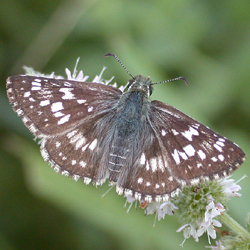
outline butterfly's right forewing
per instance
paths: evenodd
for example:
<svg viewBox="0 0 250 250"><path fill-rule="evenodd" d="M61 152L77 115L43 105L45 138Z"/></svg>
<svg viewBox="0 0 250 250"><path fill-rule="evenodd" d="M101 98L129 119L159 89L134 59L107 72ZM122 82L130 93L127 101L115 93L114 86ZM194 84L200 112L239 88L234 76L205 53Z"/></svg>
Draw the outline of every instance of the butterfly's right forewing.
<svg viewBox="0 0 250 250"><path fill-rule="evenodd" d="M69 80L45 78L39 77L18 75L20 76L14 76L7 79L7 91L9 99L18 115L23 116L23 122L31 131L35 135L41 138L44 137L48 137L67 133L81 124L86 128L86 123L104 113L110 111L121 95L121 90L103 84L84 82L78 82Z"/></svg>

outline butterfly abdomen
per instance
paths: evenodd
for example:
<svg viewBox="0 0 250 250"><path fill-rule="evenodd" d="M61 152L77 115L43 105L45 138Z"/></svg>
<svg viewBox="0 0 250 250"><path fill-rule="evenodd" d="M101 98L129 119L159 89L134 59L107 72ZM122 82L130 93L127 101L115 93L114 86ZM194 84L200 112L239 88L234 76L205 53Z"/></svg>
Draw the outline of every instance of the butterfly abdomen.
<svg viewBox="0 0 250 250"><path fill-rule="evenodd" d="M127 92L122 95L117 108L117 113L114 119L112 131L113 131L113 138L111 142L109 157L109 164L108 168L110 172L110 182L117 182L118 177L121 172L126 172L130 169L133 162L132 158L135 151L139 151L141 149L135 148L140 137L140 133L141 129L146 121L146 114L145 112L148 108L148 99L144 92L138 91L134 91L130 92Z"/></svg>

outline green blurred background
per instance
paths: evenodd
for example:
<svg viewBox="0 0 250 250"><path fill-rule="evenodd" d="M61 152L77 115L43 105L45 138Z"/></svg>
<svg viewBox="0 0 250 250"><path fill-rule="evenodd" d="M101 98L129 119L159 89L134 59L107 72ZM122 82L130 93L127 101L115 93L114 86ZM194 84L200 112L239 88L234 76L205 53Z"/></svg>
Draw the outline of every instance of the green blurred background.
<svg viewBox="0 0 250 250"><path fill-rule="evenodd" d="M116 53L133 75L142 74L146 76L150 75L154 82L184 75L189 80L190 86L181 81L156 85L152 98L167 102L239 144L246 154L250 153L249 134L250 104L250 1L197 1L185 0L165 1L107 0L99 1L67 0L2 0L0 8L0 120L0 249L149 249L182 249L179 245L183 239L182 233L175 232L180 226L177 216L168 216L153 227L154 216L144 216L142 210L132 208L128 214L123 206L126 199L118 196L113 189L104 198L100 197L108 188L107 184L97 189L92 185L86 186L82 181L76 182L56 173L42 160L37 143L31 134L12 110L7 99L5 87L5 80L8 76L23 73L22 65L27 65L45 73L55 72L64 76L65 67L73 69L77 58L81 57L78 69L82 69L91 79L100 72L103 66L108 67L103 76L108 80L112 75L119 84L125 84L130 78L119 64L112 58L104 58L103 55L109 52ZM249 179L247 178L241 182L243 198L235 198L228 204L230 214L243 225L250 207L249 190ZM190 238L184 245L185 249L204 249L208 238L204 235L197 244ZM233 176L236 180L246 174L250 176L249 162L244 164Z"/></svg>

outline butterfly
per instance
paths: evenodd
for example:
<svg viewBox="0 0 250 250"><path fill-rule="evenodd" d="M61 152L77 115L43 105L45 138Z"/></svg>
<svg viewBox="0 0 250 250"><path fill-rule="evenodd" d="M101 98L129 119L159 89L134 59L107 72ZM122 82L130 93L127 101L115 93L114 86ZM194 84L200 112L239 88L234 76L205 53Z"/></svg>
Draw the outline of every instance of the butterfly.
<svg viewBox="0 0 250 250"><path fill-rule="evenodd" d="M41 139L41 155L53 167L55 171L71 177L75 180L83 179L86 184L92 183L97 186L101 185L108 179L111 184L115 185L118 194L132 197L137 200L142 200L146 202L161 202L166 201L180 192L184 186L196 185L202 181L219 179L229 175L243 163L246 157L243 151L234 143L222 136L173 107L157 100L151 101L149 98L152 93L153 82L147 77L140 75L133 77L114 54L109 54L105 56L114 56L131 76L125 92L113 86L98 83L22 75L12 76L7 79L7 93L11 104L18 115L22 117L23 122L35 136ZM172 80L186 80L183 76Z"/></svg>

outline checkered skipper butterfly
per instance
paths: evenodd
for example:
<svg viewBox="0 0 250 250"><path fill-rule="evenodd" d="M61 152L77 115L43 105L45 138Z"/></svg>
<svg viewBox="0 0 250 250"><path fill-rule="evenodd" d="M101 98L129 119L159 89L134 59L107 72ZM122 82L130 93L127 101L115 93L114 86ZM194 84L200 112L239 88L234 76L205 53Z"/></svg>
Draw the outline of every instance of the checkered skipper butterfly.
<svg viewBox="0 0 250 250"><path fill-rule="evenodd" d="M127 85L127 90L123 93L120 89L105 84L22 75L12 76L7 79L7 93L13 108L22 119L24 123L35 136L41 139L41 153L43 157L55 170L76 180L82 178L87 185L92 181L96 185L101 185L108 179L110 183L116 185L116 190L119 195L124 194L133 198L149 202L158 201L165 201L176 194L186 185L197 185L200 181L217 179L228 175L238 168L245 159L245 154L237 145L171 106L156 100L150 101L149 97L152 92L153 81L140 75L134 77L126 70L132 78ZM114 54L106 54L113 56L123 65ZM181 77L172 80L181 79L186 79Z"/></svg>

